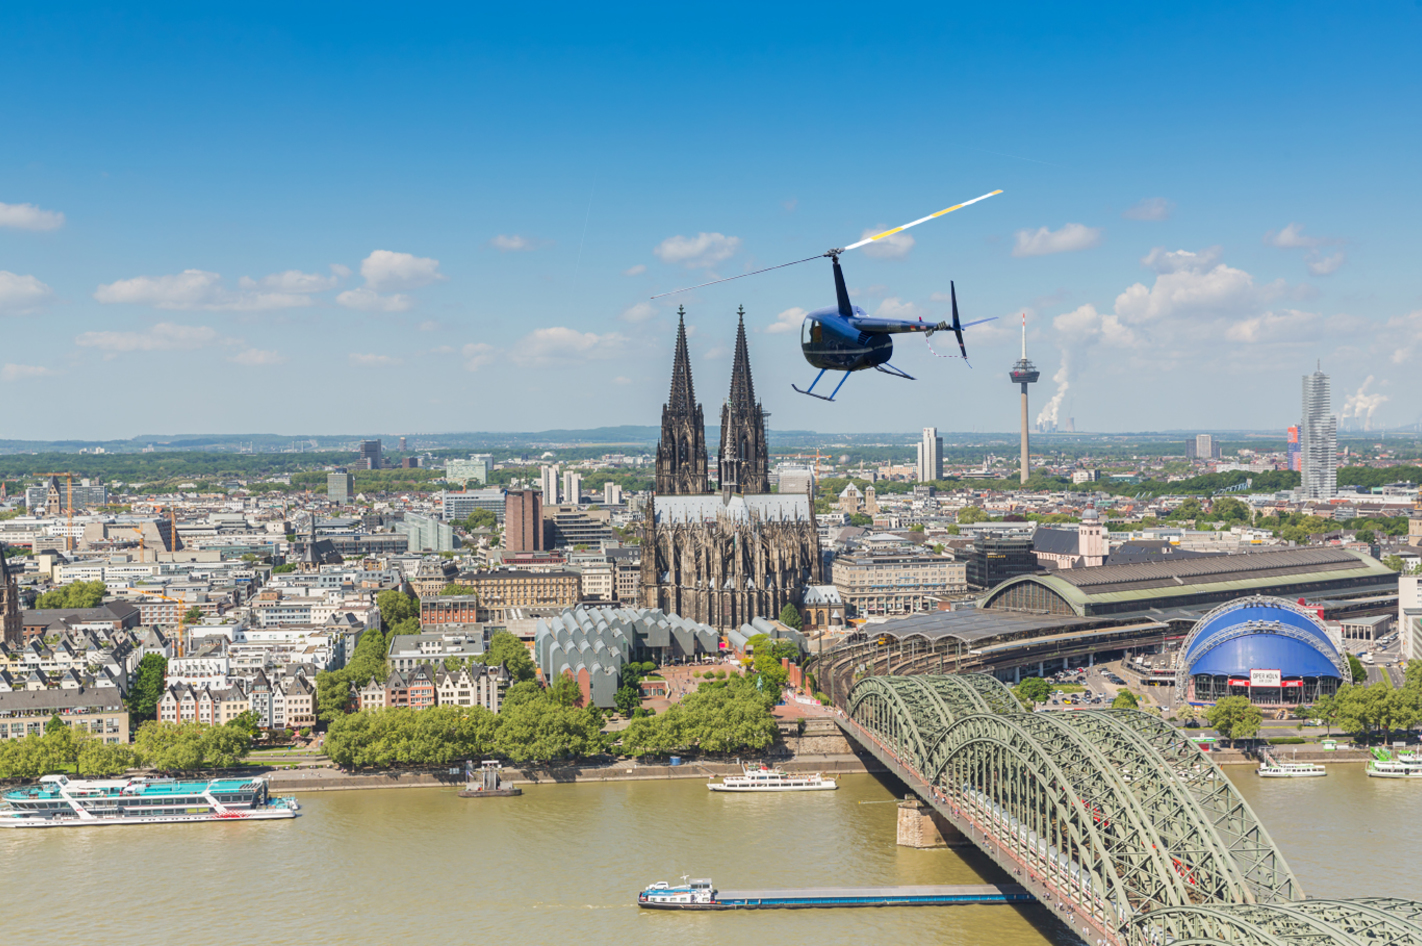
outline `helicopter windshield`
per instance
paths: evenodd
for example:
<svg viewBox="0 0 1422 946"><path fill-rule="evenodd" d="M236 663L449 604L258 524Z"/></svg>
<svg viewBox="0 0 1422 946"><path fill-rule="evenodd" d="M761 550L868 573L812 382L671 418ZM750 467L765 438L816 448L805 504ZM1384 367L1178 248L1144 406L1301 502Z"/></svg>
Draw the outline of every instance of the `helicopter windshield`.
<svg viewBox="0 0 1422 946"><path fill-rule="evenodd" d="M819 344L823 343L823 324L813 316L808 316L802 324L802 345Z"/></svg>

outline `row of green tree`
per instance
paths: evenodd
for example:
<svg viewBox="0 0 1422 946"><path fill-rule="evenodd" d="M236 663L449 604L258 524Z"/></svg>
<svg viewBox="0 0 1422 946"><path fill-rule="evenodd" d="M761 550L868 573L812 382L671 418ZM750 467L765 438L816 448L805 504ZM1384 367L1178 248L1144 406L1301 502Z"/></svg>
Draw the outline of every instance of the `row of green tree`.
<svg viewBox="0 0 1422 946"><path fill-rule="evenodd" d="M1365 685L1366 674L1356 660L1350 656L1355 683L1345 684L1334 694L1323 697L1314 704L1295 707L1291 714L1299 720L1314 719L1322 721L1330 733L1334 727L1363 739L1413 728L1422 722L1422 661L1413 661L1406 670L1404 686L1396 689L1387 681ZM1234 740L1255 738L1263 722L1262 711L1244 696L1232 696L1220 700L1204 713L1206 722L1224 738Z"/></svg>
<svg viewBox="0 0 1422 946"><path fill-rule="evenodd" d="M730 677L725 684L705 685L659 715L633 719L621 734L620 751L624 755L639 756L695 752L722 754L762 749L774 742L779 731L772 712L780 697L780 687L758 674L742 676L737 674Z"/></svg>
<svg viewBox="0 0 1422 946"><path fill-rule="evenodd" d="M32 779L45 774L60 773L82 776L112 777L134 768L150 768L165 772L186 772L239 765L248 755L256 729L256 715L246 712L223 726L212 726L195 723L174 724L150 721L139 727L132 745L106 743L101 737L76 730L57 715L48 721L43 732L0 742L0 777Z"/></svg>
<svg viewBox="0 0 1422 946"><path fill-rule="evenodd" d="M39 595L35 605L35 609L54 609L93 608L101 604L107 592L106 585L101 581L75 581Z"/></svg>

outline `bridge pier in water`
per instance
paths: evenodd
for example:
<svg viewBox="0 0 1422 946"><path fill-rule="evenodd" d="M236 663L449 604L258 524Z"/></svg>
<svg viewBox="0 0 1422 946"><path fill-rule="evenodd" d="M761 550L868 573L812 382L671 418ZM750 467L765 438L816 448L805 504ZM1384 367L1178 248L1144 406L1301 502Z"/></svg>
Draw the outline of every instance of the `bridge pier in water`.
<svg viewBox="0 0 1422 946"><path fill-rule="evenodd" d="M927 849L971 846L972 842L929 803L917 797L907 797L897 805L897 819L896 842L899 846L920 849Z"/></svg>

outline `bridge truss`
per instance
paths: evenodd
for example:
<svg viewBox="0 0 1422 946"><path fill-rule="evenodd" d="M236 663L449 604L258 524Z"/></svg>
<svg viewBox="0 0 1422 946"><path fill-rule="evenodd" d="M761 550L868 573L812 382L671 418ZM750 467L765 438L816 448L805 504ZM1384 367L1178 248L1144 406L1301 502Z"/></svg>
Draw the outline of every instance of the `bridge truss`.
<svg viewBox="0 0 1422 946"><path fill-rule="evenodd" d="M1004 685L986 674L866 677L856 682L843 703L845 731L884 761L948 819L1090 940L1127 944L1201 943L1241 944L1422 943L1422 904L1406 901L1306 901L1293 874L1251 809L1216 765L1172 727L1153 716L1132 709L1028 714Z"/></svg>

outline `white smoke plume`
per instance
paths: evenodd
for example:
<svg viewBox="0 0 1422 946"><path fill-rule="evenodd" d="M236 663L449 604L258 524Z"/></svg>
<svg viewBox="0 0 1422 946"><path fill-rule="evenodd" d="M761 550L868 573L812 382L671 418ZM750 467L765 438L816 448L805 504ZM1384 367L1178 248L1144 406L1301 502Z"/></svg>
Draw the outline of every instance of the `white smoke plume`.
<svg viewBox="0 0 1422 946"><path fill-rule="evenodd" d="M1363 427L1365 431L1371 430L1371 426L1373 415L1378 408L1390 399L1387 395L1367 393L1369 387L1374 381L1374 375L1369 375L1360 387L1357 392L1347 397L1342 415L1343 418L1356 418L1363 421Z"/></svg>
<svg viewBox="0 0 1422 946"><path fill-rule="evenodd" d="M1036 420L1037 426L1039 430L1057 426L1059 412L1070 385L1069 378L1069 361L1064 357L1061 365L1053 376L1053 380L1058 386L1054 395L1041 410Z"/></svg>

